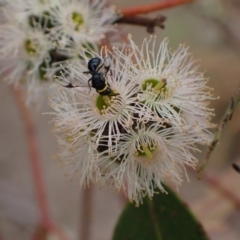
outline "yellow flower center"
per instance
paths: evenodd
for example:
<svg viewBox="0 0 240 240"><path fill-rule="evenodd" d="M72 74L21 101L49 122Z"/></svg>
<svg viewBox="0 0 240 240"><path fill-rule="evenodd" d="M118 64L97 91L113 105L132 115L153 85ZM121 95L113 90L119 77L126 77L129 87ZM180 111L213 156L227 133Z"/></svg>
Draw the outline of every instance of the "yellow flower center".
<svg viewBox="0 0 240 240"><path fill-rule="evenodd" d="M37 49L38 45L31 40L29 39L28 38L25 42L25 46L26 52L30 55L35 54L37 53Z"/></svg>
<svg viewBox="0 0 240 240"><path fill-rule="evenodd" d="M143 151L145 155L146 155L149 160L151 160L153 157L152 151L147 147L149 146L142 146Z"/></svg>
<svg viewBox="0 0 240 240"><path fill-rule="evenodd" d="M65 142L72 143L74 139L75 138L71 135L66 135L65 140L67 141Z"/></svg>
<svg viewBox="0 0 240 240"><path fill-rule="evenodd" d="M82 14L81 14L77 12L73 12L72 15L72 19L75 24L75 31L79 31L81 26L82 24L83 26L84 20Z"/></svg>
<svg viewBox="0 0 240 240"><path fill-rule="evenodd" d="M109 106L111 105L111 98L107 96L105 96L99 95L96 100L96 105L100 112L100 113Z"/></svg>
<svg viewBox="0 0 240 240"><path fill-rule="evenodd" d="M142 85L142 90L147 90L149 85L151 86L151 91L156 94L158 95L162 93L166 93L167 89L166 85L167 83L166 84L166 79L164 78L160 80L156 79L149 79L145 80L143 84Z"/></svg>
<svg viewBox="0 0 240 240"><path fill-rule="evenodd" d="M114 100L117 95L119 98L119 94L113 91L111 91L113 92L107 95L101 95L99 94L96 100L96 106L101 114L104 114L109 108L114 106Z"/></svg>
<svg viewBox="0 0 240 240"><path fill-rule="evenodd" d="M156 149L156 145L152 143L147 144L149 145L142 145L138 151L137 149L136 155L142 157L147 157L149 161L150 160L153 158L155 149Z"/></svg>

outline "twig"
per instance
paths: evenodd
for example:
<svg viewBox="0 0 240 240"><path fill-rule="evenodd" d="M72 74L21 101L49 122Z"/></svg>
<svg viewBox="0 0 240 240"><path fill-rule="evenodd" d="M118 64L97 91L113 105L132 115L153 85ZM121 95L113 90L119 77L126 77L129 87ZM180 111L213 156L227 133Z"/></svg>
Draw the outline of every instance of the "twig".
<svg viewBox="0 0 240 240"><path fill-rule="evenodd" d="M240 207L240 199L233 191L229 190L229 188L225 186L221 183L220 179L215 177L212 173L208 172L204 172L202 175L202 180L206 182L208 184L214 189L220 192L227 198L233 202L239 209ZM189 171L195 174L194 172L195 172L192 168L188 167L188 171Z"/></svg>
<svg viewBox="0 0 240 240"><path fill-rule="evenodd" d="M30 163L33 176L34 182L37 198L40 214L40 224L39 228L42 235L45 231L50 231L55 233L60 237L58 238L64 240L68 238L66 238L63 233L52 221L50 217L49 210L47 202L45 187L43 179L42 172L40 156L38 145L34 123L31 115L29 110L25 104L22 91L18 88L12 88L16 101L22 117L25 129L27 143L30 159ZM40 239L35 233L34 239Z"/></svg>
<svg viewBox="0 0 240 240"><path fill-rule="evenodd" d="M166 0L166 1L149 4L144 5L135 7L125 8L120 10L121 13L125 16L131 16L139 14L144 14L152 12L177 6L178 5L192 2L195 0Z"/></svg>
<svg viewBox="0 0 240 240"><path fill-rule="evenodd" d="M2 232L2 228L1 221L0 222L0 240L3 240Z"/></svg>
<svg viewBox="0 0 240 240"><path fill-rule="evenodd" d="M45 226L39 225L41 226L37 226L37 229L36 227L35 231L32 236L31 240L47 240L48 234L48 230Z"/></svg>
<svg viewBox="0 0 240 240"><path fill-rule="evenodd" d="M210 145L208 151L204 160L202 164L199 169L199 173L198 178L200 179L202 176L202 174L209 161L211 154L215 148L217 143L218 143L222 133L225 128L227 124L232 118L234 112L240 100L240 87L239 87L236 92L234 96L231 99L231 101L227 108L219 125L218 126L215 134L213 140Z"/></svg>
<svg viewBox="0 0 240 240"><path fill-rule="evenodd" d="M69 240L69 237L68 239L62 229L58 226L52 221L50 225L50 228L52 231L53 232L57 235L55 236L58 236L58 239L63 240Z"/></svg>
<svg viewBox="0 0 240 240"><path fill-rule="evenodd" d="M203 178L211 185L216 189L220 191L223 195L229 199L234 202L234 204L238 207L236 208L240 208L240 198L238 197L230 190L222 184L221 183L219 180L210 174L205 172Z"/></svg>
<svg viewBox="0 0 240 240"><path fill-rule="evenodd" d="M124 191L125 190L121 190L119 193L119 197L121 205L124 206L125 206L128 201L128 199Z"/></svg>
<svg viewBox="0 0 240 240"><path fill-rule="evenodd" d="M37 198L39 206L40 212L40 219L41 223L45 226L48 226L50 223L50 217L49 215L47 203L42 174L41 169L40 157L37 140L36 139L36 132L35 130L33 121L29 111L26 106L23 99L23 95L20 89L18 88L14 88L13 90L23 121L25 125L26 136L27 140L28 148L30 159L31 166L33 174L34 181L36 188Z"/></svg>
<svg viewBox="0 0 240 240"><path fill-rule="evenodd" d="M92 210L93 190L93 186L91 186L87 188L82 192L82 198L81 219L80 236L80 240L90 240L90 230L92 218Z"/></svg>
<svg viewBox="0 0 240 240"><path fill-rule="evenodd" d="M164 22L166 19L166 17L162 15L158 15L154 18L143 17L135 16L131 16L123 15L120 17L115 22L115 23L119 23L130 24L134 25L143 26L147 27L147 32L150 33L154 33L154 29L156 26L161 28L163 29L165 28L164 23Z"/></svg>
<svg viewBox="0 0 240 240"><path fill-rule="evenodd" d="M62 230L52 222L47 226L39 225L36 229L32 236L31 240L48 240L49 238L49 234L50 232L55 234L54 237L60 240L68 240L68 238L67 238Z"/></svg>

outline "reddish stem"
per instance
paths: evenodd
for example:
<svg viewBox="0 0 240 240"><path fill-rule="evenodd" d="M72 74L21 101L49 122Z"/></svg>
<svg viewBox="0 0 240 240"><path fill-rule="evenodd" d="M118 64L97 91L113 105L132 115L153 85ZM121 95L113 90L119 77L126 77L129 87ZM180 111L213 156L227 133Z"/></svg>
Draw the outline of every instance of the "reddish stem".
<svg viewBox="0 0 240 240"><path fill-rule="evenodd" d="M93 190L93 186L89 186L91 187L87 187L84 191L82 191L82 200L81 217L82 215L81 221L82 219L80 230L80 240L89 240L90 238L90 231L92 216L92 210Z"/></svg>
<svg viewBox="0 0 240 240"><path fill-rule="evenodd" d="M4 240L3 239L1 228L2 230L1 226L2 227L0 222L0 240Z"/></svg>
<svg viewBox="0 0 240 240"><path fill-rule="evenodd" d="M23 94L20 88L13 88L13 92L22 117L25 129L27 143L30 159L30 163L32 171L33 177L37 198L40 214L40 225L33 237L33 239L40 240L38 233L39 230L40 235L46 231L46 235L48 231L53 232L62 240L68 239L64 235L60 228L57 227L52 221L50 217L46 194L45 187L43 179L42 172L40 156L34 123L31 115L29 110L25 104Z"/></svg>
<svg viewBox="0 0 240 240"><path fill-rule="evenodd" d="M124 191L125 190L121 190L119 194L119 197L121 205L124 207L128 201L128 199Z"/></svg>
<svg viewBox="0 0 240 240"><path fill-rule="evenodd" d="M223 195L229 199L234 202L237 207L240 208L240 198L236 196L233 192L226 187L216 178L210 174L208 173L204 173L203 175L203 179L207 181L208 183L214 187L214 189L218 189Z"/></svg>
<svg viewBox="0 0 240 240"><path fill-rule="evenodd" d="M58 237L58 239L63 240L69 240L65 235L65 234L59 226L58 226L53 222L52 221L49 227L53 233L54 232Z"/></svg>
<svg viewBox="0 0 240 240"><path fill-rule="evenodd" d="M178 5L192 2L195 0L166 0L166 1L149 4L144 5L135 7L131 7L122 9L120 9L120 12L124 15L132 16L133 15L140 14L144 14L168 8L177 6Z"/></svg>
<svg viewBox="0 0 240 240"><path fill-rule="evenodd" d="M36 133L33 120L29 111L29 110L25 104L22 92L19 88L14 88L13 91L19 108L21 113L25 129L28 148L30 158L30 162L33 174L34 182L36 189L37 198L40 211L40 220L42 225L46 227L50 225L50 218L47 203L46 196L41 168L40 154L39 152L38 145L36 137Z"/></svg>
<svg viewBox="0 0 240 240"><path fill-rule="evenodd" d="M61 229L52 222L46 227L46 226L39 225L36 229L33 235L32 236L31 240L45 240L49 239L49 233L54 233L57 238L57 239L62 240L68 240L68 239L65 235Z"/></svg>

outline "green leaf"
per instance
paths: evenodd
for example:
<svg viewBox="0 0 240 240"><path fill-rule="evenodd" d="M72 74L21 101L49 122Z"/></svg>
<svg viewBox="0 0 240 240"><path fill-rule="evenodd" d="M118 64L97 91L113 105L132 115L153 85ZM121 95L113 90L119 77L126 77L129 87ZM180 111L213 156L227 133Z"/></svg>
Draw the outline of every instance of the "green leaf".
<svg viewBox="0 0 240 240"><path fill-rule="evenodd" d="M194 217L183 202L166 186L164 186L168 194L161 193L154 196L152 200L145 198L143 204L137 207L132 203L128 203L122 213L114 231L113 240L205 240L209 239L200 224Z"/></svg>

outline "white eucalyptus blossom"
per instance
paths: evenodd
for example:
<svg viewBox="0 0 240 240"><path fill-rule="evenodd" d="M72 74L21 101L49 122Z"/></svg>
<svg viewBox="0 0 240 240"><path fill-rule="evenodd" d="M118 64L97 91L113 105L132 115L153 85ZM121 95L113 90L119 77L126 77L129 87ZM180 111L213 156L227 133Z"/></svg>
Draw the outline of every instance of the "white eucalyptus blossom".
<svg viewBox="0 0 240 240"><path fill-rule="evenodd" d="M95 0L91 1L87 0L73 0L65 1L61 0L59 5L51 10L50 15L52 23L54 27L51 29L51 33L57 40L71 37L74 41L83 43L88 44L96 43L103 39L106 33L114 29L112 24L117 17L115 9L111 6L106 7L106 0L101 1Z"/></svg>
<svg viewBox="0 0 240 240"><path fill-rule="evenodd" d="M95 142L95 148L97 148L107 133L107 145L109 148L109 152L111 152L113 141L118 141L123 130L126 131L132 126L134 113L138 113L139 117L145 118L146 114L144 108L137 103L137 93L138 91L133 81L129 81L129 74L128 66L131 56L128 57L128 61L121 63L119 55L113 55L112 60L115 64L105 76L106 80L111 87L112 92L111 95L101 95L92 88L89 89L88 83L91 76L84 73L82 73L88 69L84 69L81 64L77 65L69 65L67 68L63 69L62 76L58 78L58 82L65 86L69 85L76 86L72 91L75 100L70 102L65 100L67 95L64 91L70 91L67 89L63 90L61 95L53 99L51 104L56 111L57 116L56 121L58 125L65 124L71 124L74 118L75 123L73 129L73 133L79 132L79 135L83 135L88 132L94 132L92 138ZM101 59L103 64L107 64L108 58L103 57L105 54L103 50L100 55L94 54ZM85 57L86 63L90 59L85 56ZM91 56L93 57L90 52L86 54ZM91 80L89 84L91 85Z"/></svg>
<svg viewBox="0 0 240 240"><path fill-rule="evenodd" d="M47 38L41 26L37 25L33 28L28 27L22 27L7 24L3 25L0 25L0 58L2 67L0 71L8 71L6 78L9 82L18 84L24 77L25 72L29 75L38 75L40 65L44 63L48 65L50 58L49 52L53 47L51 43ZM39 75L36 81L40 79Z"/></svg>
<svg viewBox="0 0 240 240"><path fill-rule="evenodd" d="M196 167L197 159L192 155L191 151L199 151L194 145L197 141L193 137L195 130L191 129L184 133L180 133L177 128L168 126L163 124L157 124L154 122L144 123L138 124L137 121L133 128L127 133L121 135L121 139L114 147L113 152L116 153L108 156L106 152L102 152L101 157L99 157L98 165L104 174L102 177L101 183L108 183L114 186L117 190L126 189L130 201L135 201L137 204L142 203L143 197L147 195L151 198L158 190L165 191L162 183L171 182L177 187L182 183L184 175L187 177L185 166Z"/></svg>
<svg viewBox="0 0 240 240"><path fill-rule="evenodd" d="M33 101L38 103L40 99L44 100L54 89L54 75L60 75L60 65L66 65L66 60L74 64L83 64L82 58L80 54L85 48L88 51L98 51L98 45L106 33L113 29L112 23L116 17L115 12L111 6L106 6L106 1L70 0L14 0L10 1L2 0L0 10L3 16L3 20L0 25L0 73L3 78L10 83L17 85L20 83L27 88L27 98L29 102Z"/></svg>
<svg viewBox="0 0 240 240"><path fill-rule="evenodd" d="M60 5L61 3L61 1L57 0L21 0L20 3L21 4L23 9L29 13L33 15L39 16L40 15L43 13L45 13L51 11L51 8L54 8Z"/></svg>
<svg viewBox="0 0 240 240"><path fill-rule="evenodd" d="M82 50L85 49L88 51L98 52L98 46L100 41L104 39L106 34L108 33L109 42L113 42L112 38L109 37L116 28L112 23L118 18L114 6L107 6L106 1L99 1L95 0L91 1L87 0L73 0L65 1L61 0L59 6L51 9L50 16L50 21L52 26L49 33L52 39L55 43L58 54L67 58L69 63L74 64L79 64L82 58L81 55ZM52 72L60 70L60 65L66 65L65 61L60 61L53 64Z"/></svg>
<svg viewBox="0 0 240 240"><path fill-rule="evenodd" d="M79 183L80 189L84 188L89 186L91 182L95 182L99 181L100 177L100 172L97 165L98 153L96 149L95 149L91 140L91 135L87 134L80 138L75 139L73 135L68 134L68 130L67 126L60 130L66 133L58 138L58 142L60 147L60 151L56 158L59 162L61 167L66 166L71 169L69 175L71 179L73 172L79 176ZM80 157L83 161L78 161Z"/></svg>
<svg viewBox="0 0 240 240"><path fill-rule="evenodd" d="M209 129L214 126L209 122L214 111L208 107L208 102L213 99L204 77L193 65L193 61L188 56L187 49L182 46L175 52L168 51L166 39L158 47L155 39L145 40L140 50L130 37L131 48L114 48L111 52L105 49L98 55L86 51L80 56L91 63L94 57L102 60L94 66L95 72L88 75L82 72L88 71L80 66L71 64L67 67L63 67L62 76L57 79L64 87L61 91L60 97L56 97L51 100L51 104L54 110L56 130L64 136L69 135L74 143L71 147L77 152L77 143L87 139L86 143L94 148L94 171L89 171L90 176L99 176L95 179L102 185L108 184L117 190L125 190L130 200L138 204L142 202L144 196L152 197L159 190L164 192L163 183L171 182L178 187L187 176L185 166L195 167L197 162L192 152L200 151L196 144L208 144L212 136ZM71 158L78 159L80 167L87 161L88 156L80 156L73 151ZM62 152L68 151L69 142L59 136L61 140ZM94 79L90 79L94 74L100 86L92 85ZM62 161L68 161L70 154L62 155L67 158ZM87 168L80 170L85 173ZM89 93L88 82L91 90ZM111 65L107 62L111 59ZM106 88L112 90L107 92Z"/></svg>
<svg viewBox="0 0 240 240"><path fill-rule="evenodd" d="M0 73L4 80L14 85L18 85L21 84L27 92L26 97L27 102L37 102L38 108L47 98L47 94L53 87L52 82L47 76L48 69L50 68L51 58L50 52L55 48L52 42L51 42L47 33L47 19L32 15L36 13L31 7L36 7L37 3L41 4L40 1L13 1L5 3L1 8L5 16L5 22L0 25Z"/></svg>
<svg viewBox="0 0 240 240"><path fill-rule="evenodd" d="M205 131L213 125L209 122L213 114L213 109L208 107L209 101L213 99L211 92L213 90L206 85L207 81L202 72L198 71L198 66L195 66L195 61L192 59L187 47L180 45L178 49L174 51L169 50L168 46L168 42L166 39L157 47L155 37L152 37L144 40L142 46L139 48L129 36L131 47L134 52L135 70L135 80L142 92L139 95L139 101L144 102L144 105L150 109L152 109L154 113L170 121L171 124L182 125L191 124Z"/></svg>
<svg viewBox="0 0 240 240"><path fill-rule="evenodd" d="M3 0L4 5L2 6L3 13L8 22L16 23L25 25L28 24L29 18L29 16L37 16L37 17L41 16L45 13L47 13L50 9L55 7L59 4L59 0L13 0L9 1L7 0Z"/></svg>

